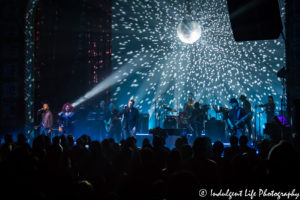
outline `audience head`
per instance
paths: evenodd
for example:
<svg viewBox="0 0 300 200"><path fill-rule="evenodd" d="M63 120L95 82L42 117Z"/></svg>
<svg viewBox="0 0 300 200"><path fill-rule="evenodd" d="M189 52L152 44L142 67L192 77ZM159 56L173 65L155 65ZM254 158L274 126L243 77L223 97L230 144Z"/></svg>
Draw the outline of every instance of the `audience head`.
<svg viewBox="0 0 300 200"><path fill-rule="evenodd" d="M19 133L18 136L17 142L21 144L22 144L26 143L27 139L24 133Z"/></svg>
<svg viewBox="0 0 300 200"><path fill-rule="evenodd" d="M153 139L152 143L154 148L158 148L163 146L163 144L161 136L159 136L155 135L153 138Z"/></svg>
<svg viewBox="0 0 300 200"><path fill-rule="evenodd" d="M72 136L71 134L67 136L67 142L69 146L73 146L74 144L75 139L74 136Z"/></svg>
<svg viewBox="0 0 300 200"><path fill-rule="evenodd" d="M143 149L146 148L152 148L152 146L149 139L147 138L146 137L143 141L142 147Z"/></svg>
<svg viewBox="0 0 300 200"><path fill-rule="evenodd" d="M11 134L6 134L4 137L5 144L8 144L13 143L13 138Z"/></svg>
<svg viewBox="0 0 300 200"><path fill-rule="evenodd" d="M54 138L53 136L52 143L54 145L60 145L61 143L61 138L59 136L55 136Z"/></svg>
<svg viewBox="0 0 300 200"><path fill-rule="evenodd" d="M182 158L184 160L190 160L188 159L192 158L193 151L192 147L188 144L184 144L186 145L183 145L181 152Z"/></svg>
<svg viewBox="0 0 300 200"><path fill-rule="evenodd" d="M234 136L232 136L231 135L230 140L231 147L237 147L238 145L238 137Z"/></svg>
<svg viewBox="0 0 300 200"><path fill-rule="evenodd" d="M215 156L218 155L216 156L221 156L222 152L223 154L224 147L223 143L219 141L216 141L213 146L213 148L212 146L213 152Z"/></svg>
<svg viewBox="0 0 300 200"><path fill-rule="evenodd" d="M89 149L92 154L96 156L102 156L102 154L103 152L101 143L98 141L92 141L90 144Z"/></svg>
<svg viewBox="0 0 300 200"><path fill-rule="evenodd" d="M248 141L248 137L246 135L242 135L241 137L240 135L239 142L240 146L247 146Z"/></svg>
<svg viewBox="0 0 300 200"><path fill-rule="evenodd" d="M200 137L195 139L193 147L194 157L200 158L204 158L206 159L211 157L212 155L212 148L211 139L208 137Z"/></svg>
<svg viewBox="0 0 300 200"><path fill-rule="evenodd" d="M143 165L146 166L152 165L154 160L153 153L151 149L152 148L145 147L147 148L143 148L141 152L141 160Z"/></svg>
<svg viewBox="0 0 300 200"><path fill-rule="evenodd" d="M268 160L269 158L269 171L272 178L274 178L273 180L278 182L279 183L283 184L288 183L298 183L300 173L299 172L299 154L298 154L290 143L286 141L280 141L278 144L273 147L272 148L269 153Z"/></svg>

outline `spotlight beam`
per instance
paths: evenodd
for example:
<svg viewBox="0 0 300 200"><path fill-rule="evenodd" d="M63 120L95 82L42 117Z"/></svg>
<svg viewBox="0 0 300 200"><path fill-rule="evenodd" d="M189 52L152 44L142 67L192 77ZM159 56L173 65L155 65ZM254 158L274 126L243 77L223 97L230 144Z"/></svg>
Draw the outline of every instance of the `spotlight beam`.
<svg viewBox="0 0 300 200"><path fill-rule="evenodd" d="M72 103L72 106L75 107L90 99L96 95L102 92L108 88L114 85L122 80L128 76L128 72L130 72L131 75L135 73L138 69L140 65L139 64L141 61L141 56L139 56L135 58L130 62L126 63L123 67L120 67L120 69L114 72L108 77L106 79L99 83L93 88L84 95L82 96ZM130 63L135 63L135 65L133 65ZM148 56L146 54L142 56Z"/></svg>
<svg viewBox="0 0 300 200"><path fill-rule="evenodd" d="M133 68L131 65L126 65L117 71L112 74L104 80L98 84L84 95L71 104L73 105L71 106L75 107L86 101L90 99L96 95L102 92L108 88L112 86L118 82L121 78L124 78L124 72L128 71ZM136 72L136 68L134 68L134 72L135 70Z"/></svg>

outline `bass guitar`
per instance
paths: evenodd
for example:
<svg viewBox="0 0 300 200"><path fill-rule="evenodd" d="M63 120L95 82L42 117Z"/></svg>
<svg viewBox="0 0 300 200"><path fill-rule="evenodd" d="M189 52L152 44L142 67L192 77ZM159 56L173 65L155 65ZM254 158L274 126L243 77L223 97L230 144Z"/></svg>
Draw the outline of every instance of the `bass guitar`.
<svg viewBox="0 0 300 200"><path fill-rule="evenodd" d="M248 113L240 119L234 122L235 123L231 122L231 121L228 117L227 122L229 126L230 132L235 133L236 133L236 130L240 128L240 124L244 122L248 117L252 115L252 112L250 112Z"/></svg>

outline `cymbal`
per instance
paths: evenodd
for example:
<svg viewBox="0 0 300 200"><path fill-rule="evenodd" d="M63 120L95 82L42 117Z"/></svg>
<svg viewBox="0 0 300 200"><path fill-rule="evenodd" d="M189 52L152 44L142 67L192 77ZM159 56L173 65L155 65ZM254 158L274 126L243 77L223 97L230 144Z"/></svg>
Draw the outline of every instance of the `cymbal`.
<svg viewBox="0 0 300 200"><path fill-rule="evenodd" d="M177 110L169 107L162 107L165 109L171 112L177 112Z"/></svg>

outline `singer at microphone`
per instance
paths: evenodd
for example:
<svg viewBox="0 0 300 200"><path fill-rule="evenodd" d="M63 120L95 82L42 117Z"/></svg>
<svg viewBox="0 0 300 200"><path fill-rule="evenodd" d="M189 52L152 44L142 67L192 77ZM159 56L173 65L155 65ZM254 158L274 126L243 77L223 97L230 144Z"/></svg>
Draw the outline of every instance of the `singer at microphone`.
<svg viewBox="0 0 300 200"><path fill-rule="evenodd" d="M51 137L51 134L53 126L53 115L51 111L50 112L49 104L45 103L44 103L42 108L38 110L39 112L44 111L41 116L41 122L39 127L40 129L40 134L44 134L50 137Z"/></svg>
<svg viewBox="0 0 300 200"><path fill-rule="evenodd" d="M128 105L125 105L123 110L120 113L120 115L123 115L123 121L122 128L124 140L127 137L131 136L135 136L137 124L138 122L139 113L137 109L134 106L134 100L130 99L128 103Z"/></svg>

